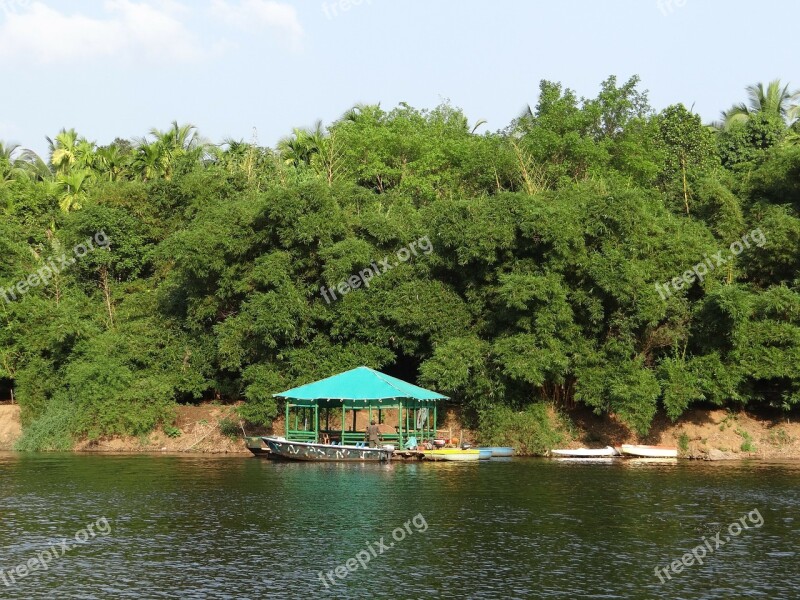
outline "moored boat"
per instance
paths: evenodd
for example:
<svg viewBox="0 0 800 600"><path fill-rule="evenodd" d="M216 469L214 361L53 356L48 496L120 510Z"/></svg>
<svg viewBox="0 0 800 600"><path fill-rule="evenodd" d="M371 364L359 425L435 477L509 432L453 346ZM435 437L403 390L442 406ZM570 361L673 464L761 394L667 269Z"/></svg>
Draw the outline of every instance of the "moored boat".
<svg viewBox="0 0 800 600"><path fill-rule="evenodd" d="M640 445L624 444L620 447L622 455L649 458L678 458L678 450L676 447L664 446Z"/></svg>
<svg viewBox="0 0 800 600"><path fill-rule="evenodd" d="M372 448L365 446L356 446L290 441L280 437L262 437L271 453L276 457L292 460L305 461L331 461L362 462L366 461L383 462L391 460L393 449L385 448Z"/></svg>
<svg viewBox="0 0 800 600"><path fill-rule="evenodd" d="M256 456L260 457L269 458L271 455L269 448L264 446L261 437L246 437L245 441L247 449Z"/></svg>
<svg viewBox="0 0 800 600"><path fill-rule="evenodd" d="M479 460L490 460L492 456L492 452L490 448L478 448L479 454Z"/></svg>
<svg viewBox="0 0 800 600"><path fill-rule="evenodd" d="M551 455L562 457L584 458L605 457L610 457L617 456L618 454L617 450L609 445L604 448L596 449L583 448L575 449L557 449L551 450Z"/></svg>
<svg viewBox="0 0 800 600"><path fill-rule="evenodd" d="M425 460L442 461L469 462L480 460L480 450L476 449L442 448L444 449L427 450L423 452Z"/></svg>
<svg viewBox="0 0 800 600"><path fill-rule="evenodd" d="M490 450L492 458L505 457L514 457L514 447L484 447L480 450Z"/></svg>

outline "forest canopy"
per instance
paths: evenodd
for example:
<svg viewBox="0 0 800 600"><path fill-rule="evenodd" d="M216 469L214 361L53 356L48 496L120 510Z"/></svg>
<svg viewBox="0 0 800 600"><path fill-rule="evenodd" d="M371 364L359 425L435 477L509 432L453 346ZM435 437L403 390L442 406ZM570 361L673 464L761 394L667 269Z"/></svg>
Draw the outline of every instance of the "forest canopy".
<svg viewBox="0 0 800 600"><path fill-rule="evenodd" d="M5 142L0 146L0 391L12 389L20 404L29 448L67 448L75 438L144 433L171 420L175 403L245 400L241 416L254 424L268 423L278 412L272 393L360 365L381 369L451 396L479 426L498 410L522 410L533 403L582 404L601 414L613 413L640 434L647 432L658 410L675 419L694 404L791 409L800 402L800 130L798 95L779 82L747 88L748 102L736 104L711 125L680 103L655 112L636 77L621 83L610 76L594 98L581 98L557 82L542 81L538 101L502 130L489 132L447 102L431 110L358 105L330 125L295 130L272 149L233 139L212 145L189 123L101 146L66 128L52 138L46 158ZM431 250L410 252L412 241L428 240ZM367 281L353 277L373 266L376 274Z"/></svg>

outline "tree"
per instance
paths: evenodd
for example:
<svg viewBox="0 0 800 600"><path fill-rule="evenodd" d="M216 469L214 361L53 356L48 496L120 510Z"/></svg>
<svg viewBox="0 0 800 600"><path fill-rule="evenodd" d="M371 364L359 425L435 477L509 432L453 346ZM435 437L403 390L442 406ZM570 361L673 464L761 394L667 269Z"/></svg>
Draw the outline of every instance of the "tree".
<svg viewBox="0 0 800 600"><path fill-rule="evenodd" d="M76 210L81 209L87 197L88 190L94 174L87 170L76 170L66 173L58 173L56 177L56 182L59 193L59 205L64 212L70 212Z"/></svg>
<svg viewBox="0 0 800 600"><path fill-rule="evenodd" d="M800 90L789 92L789 84L784 85L777 79L768 83L766 87L761 83L747 86L748 102L737 104L722 113L723 125L726 129L735 123L742 123L755 114L763 113L780 119L785 122L790 122L799 116L798 112L800 108L797 103L800 98Z"/></svg>
<svg viewBox="0 0 800 600"><path fill-rule="evenodd" d="M690 214L690 179L694 179L692 175L706 173L718 163L713 133L703 126L699 116L688 111L683 104L667 107L657 117L659 140L666 150L664 170L664 183L673 182L677 175L680 180L686 214Z"/></svg>

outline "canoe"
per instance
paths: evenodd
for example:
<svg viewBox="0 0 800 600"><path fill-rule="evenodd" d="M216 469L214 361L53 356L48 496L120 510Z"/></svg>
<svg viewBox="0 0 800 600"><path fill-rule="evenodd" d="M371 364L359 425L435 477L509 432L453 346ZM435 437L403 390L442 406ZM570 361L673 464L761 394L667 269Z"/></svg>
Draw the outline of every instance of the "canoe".
<svg viewBox="0 0 800 600"><path fill-rule="evenodd" d="M514 453L513 447L485 447L479 449L484 450L490 450L492 458L503 457L513 457Z"/></svg>
<svg viewBox="0 0 800 600"><path fill-rule="evenodd" d="M391 460L394 450L385 448L372 448L361 446L337 445L290 441L280 437L262 437L274 457L292 460L305 461L325 461L358 462L370 461L375 462L383 462Z"/></svg>
<svg viewBox="0 0 800 600"><path fill-rule="evenodd" d="M555 456L583 458L604 457L610 457L619 455L616 449L610 446L606 446L605 448L597 449L580 448L578 449L557 449L551 450L551 454Z"/></svg>
<svg viewBox="0 0 800 600"><path fill-rule="evenodd" d="M651 458L678 458L678 450L676 447L622 444L621 449L622 455Z"/></svg>
<svg viewBox="0 0 800 600"><path fill-rule="evenodd" d="M478 448L479 454L479 460L490 460L492 456L492 452L490 448Z"/></svg>
<svg viewBox="0 0 800 600"><path fill-rule="evenodd" d="M428 460L439 461L471 462L480 460L480 451L475 449L443 448L445 449L426 450L423 457Z"/></svg>

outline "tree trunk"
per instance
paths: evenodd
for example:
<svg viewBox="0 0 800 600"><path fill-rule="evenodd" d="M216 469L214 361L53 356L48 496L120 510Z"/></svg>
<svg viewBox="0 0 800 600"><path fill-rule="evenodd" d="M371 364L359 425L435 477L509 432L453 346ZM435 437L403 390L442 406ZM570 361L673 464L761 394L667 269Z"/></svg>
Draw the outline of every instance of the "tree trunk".
<svg viewBox="0 0 800 600"><path fill-rule="evenodd" d="M109 328L113 328L114 324L113 307L111 299L111 293L108 276L108 269L104 265L101 269L101 288L103 292L106 306L109 318Z"/></svg>

